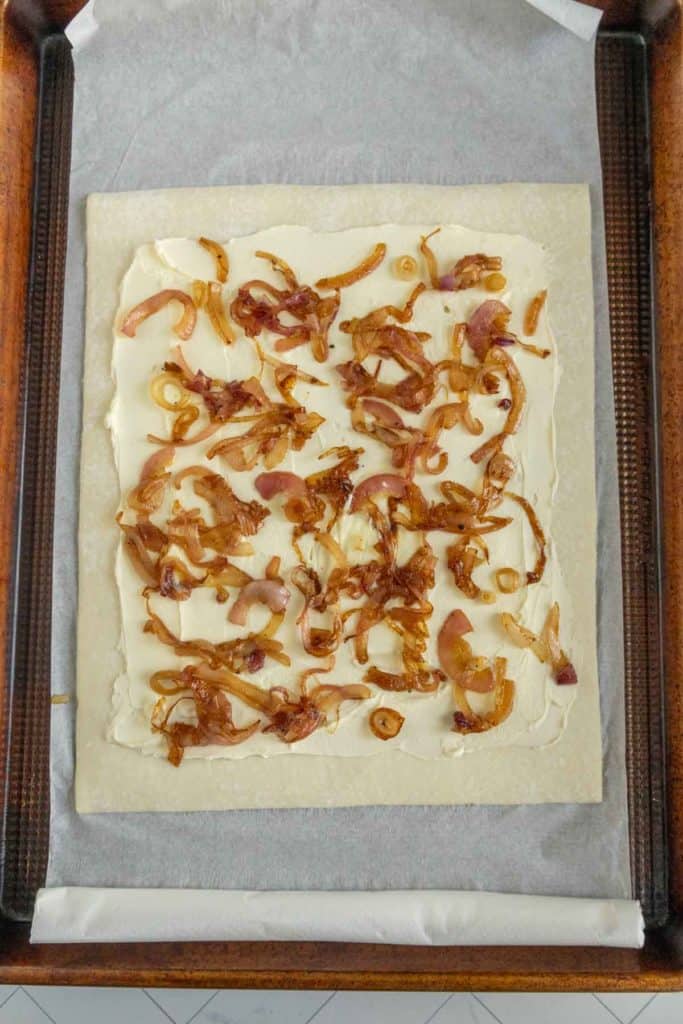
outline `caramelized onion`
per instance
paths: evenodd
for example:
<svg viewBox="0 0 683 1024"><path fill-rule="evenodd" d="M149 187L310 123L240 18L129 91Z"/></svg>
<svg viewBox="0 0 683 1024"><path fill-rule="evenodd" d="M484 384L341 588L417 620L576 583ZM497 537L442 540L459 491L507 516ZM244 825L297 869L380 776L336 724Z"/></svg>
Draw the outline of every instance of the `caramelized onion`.
<svg viewBox="0 0 683 1024"><path fill-rule="evenodd" d="M168 439L160 438L154 435L148 434L146 439L151 443L162 445L167 445L171 443L178 447L189 447L207 439L217 432L220 428L221 424L217 422L215 423L209 423L189 438L185 436L177 439L172 438L170 442Z"/></svg>
<svg viewBox="0 0 683 1024"><path fill-rule="evenodd" d="M177 601L183 601L189 599L194 588L202 585L203 579L195 578L187 567L180 559L166 557L159 561L159 578L158 591L161 597L168 598Z"/></svg>
<svg viewBox="0 0 683 1024"><path fill-rule="evenodd" d="M385 741L396 737L400 732L405 720L404 716L394 709L387 707L378 707L369 715L369 725L374 735L378 738Z"/></svg>
<svg viewBox="0 0 683 1024"><path fill-rule="evenodd" d="M404 497L408 484L407 479L391 474L377 474L366 479L355 488L350 508L351 513L356 512L365 507L367 503L377 496L385 495L400 498Z"/></svg>
<svg viewBox="0 0 683 1024"><path fill-rule="evenodd" d="M223 343L228 345L233 343L235 339L227 319L223 305L221 295L222 290L221 285L216 282L209 282L206 300L206 309L211 323L216 333Z"/></svg>
<svg viewBox="0 0 683 1024"><path fill-rule="evenodd" d="M234 745L245 741L257 730L261 722L257 720L242 728L237 728L233 722L230 702L223 692L202 680L194 669L187 667L179 677L186 685L189 695L180 697L167 708L163 697L155 706L151 721L152 729L165 735L168 742L168 760L176 767L182 762L184 751L186 747L213 745ZM173 713L180 701L193 701L196 718L196 725L180 721L170 721Z"/></svg>
<svg viewBox="0 0 683 1024"><path fill-rule="evenodd" d="M330 533L318 533L315 536L316 541L324 547L332 557L341 569L347 569L349 564L346 556L343 550L337 541Z"/></svg>
<svg viewBox="0 0 683 1024"><path fill-rule="evenodd" d="M228 438L212 446L207 453L209 460L218 455L224 457L232 469L239 471L249 470L262 458L267 469L274 468L282 461L290 447L296 451L300 450L325 420L316 413L309 413L302 407L291 407L285 404L276 405L255 417L253 426L243 435Z"/></svg>
<svg viewBox="0 0 683 1024"><path fill-rule="evenodd" d="M521 581L519 573L513 568L506 567L498 569L495 574L496 582L498 588L502 593L509 594L514 592L519 589Z"/></svg>
<svg viewBox="0 0 683 1024"><path fill-rule="evenodd" d="M555 681L560 685L573 685L577 683L577 675L574 667L565 654L560 645L559 637L560 613L559 605L555 601L549 610L544 626L541 639L546 644Z"/></svg>
<svg viewBox="0 0 683 1024"><path fill-rule="evenodd" d="M230 308L232 318L241 325L248 337L258 337L265 328L280 336L275 344L276 351L286 351L309 341L315 360L324 362L329 353L328 338L329 329L338 311L340 300L339 292L324 298L307 286L300 286L295 274L285 262L272 254L259 251L257 255L270 261L273 268L285 278L286 289L278 289L264 281L256 279L247 282L241 286ZM279 314L286 313L297 322L293 324L283 322Z"/></svg>
<svg viewBox="0 0 683 1024"><path fill-rule="evenodd" d="M161 643L171 648L177 656L201 659L204 664L199 667L206 677L215 682L220 676L209 677L208 672L253 671L262 666L264 657L272 658L285 666L290 666L290 659L283 651L282 644L273 638L282 620L282 615L273 615L267 626L257 634L250 634L246 637L214 644L204 639L182 640L173 634L158 615L152 612L148 598L146 604L148 618L144 626L144 632L154 635ZM249 703L242 694L236 694ZM257 687L253 687L254 691L260 692ZM244 687L252 686L245 682Z"/></svg>
<svg viewBox="0 0 683 1024"><path fill-rule="evenodd" d="M551 355L551 349L543 349L537 346L523 342L519 339L516 339L516 344L525 351L539 358L545 359Z"/></svg>
<svg viewBox="0 0 683 1024"><path fill-rule="evenodd" d="M467 321L466 334L470 346L479 360L483 361L495 336L505 331L511 314L510 310L505 304L498 300L490 299L481 304Z"/></svg>
<svg viewBox="0 0 683 1024"><path fill-rule="evenodd" d="M468 643L463 640L464 635L472 631L473 627L465 613L460 609L455 609L446 618L439 632L437 640L437 648L439 663L444 672L453 680L458 679L464 670L471 655L471 650Z"/></svg>
<svg viewBox="0 0 683 1024"><path fill-rule="evenodd" d="M501 367L505 373L509 382L512 402L502 431L491 438L472 453L470 457L473 462L478 463L495 455L499 452L506 438L518 430L524 409L526 398L526 390L518 369L513 359L503 350L498 347L494 346L487 353L485 364Z"/></svg>
<svg viewBox="0 0 683 1024"><path fill-rule="evenodd" d="M173 330L181 340L187 340L192 334L196 323L197 313L195 305L191 297L181 290L173 289L165 289L146 299L133 308L126 316L121 326L121 332L130 337L134 337L138 327L145 319L157 312L171 301L181 302L184 308L182 316L173 326Z"/></svg>
<svg viewBox="0 0 683 1024"><path fill-rule="evenodd" d="M259 494L263 499L268 500L281 493L285 493L291 496L295 495L305 499L308 493L305 481L294 473L282 471L275 471L259 474L254 481L254 485Z"/></svg>
<svg viewBox="0 0 683 1024"><path fill-rule="evenodd" d="M448 567L454 576L455 585L469 598L476 599L481 595L481 588L472 580L472 573L474 569L482 560L476 548L467 544L466 538L462 538L457 542L446 549Z"/></svg>
<svg viewBox="0 0 683 1024"><path fill-rule="evenodd" d="M261 580L252 580L243 587L239 596L233 605L228 615L228 620L233 623L242 626L246 625L249 608L255 603L260 603L266 605L272 613L283 612L286 608L290 598L289 590L281 583L271 579L263 579Z"/></svg>
<svg viewBox="0 0 683 1024"><path fill-rule="evenodd" d="M543 574L547 560L545 536L535 511L528 501L522 496L506 491L505 496L516 502L525 512L538 547L538 554L533 570L526 572L526 580L528 584L539 582Z"/></svg>
<svg viewBox="0 0 683 1024"><path fill-rule="evenodd" d="M192 405L182 409L174 421L172 429L172 440L175 445L182 441L190 427L199 418L199 411L196 406Z"/></svg>
<svg viewBox="0 0 683 1024"><path fill-rule="evenodd" d="M183 387L176 374L166 372L162 372L153 379L150 385L150 391L153 401L162 408L166 410L176 412L186 407L191 397ZM165 389L169 386L174 388L178 394L178 398L172 402L168 401L165 395Z"/></svg>
<svg viewBox="0 0 683 1024"><path fill-rule="evenodd" d="M334 276L321 278L316 283L316 287L325 290L338 290L352 285L367 276L381 264L386 254L386 244L378 243L369 255L355 267L348 271Z"/></svg>
<svg viewBox="0 0 683 1024"><path fill-rule="evenodd" d="M431 248L428 244L429 239L440 232L441 228L436 228L430 234L421 237L420 250L425 259L432 289L439 289L439 278L437 260Z"/></svg>
<svg viewBox="0 0 683 1024"><path fill-rule="evenodd" d="M529 303L525 312L523 326L524 334L528 336L533 336L536 331L541 311L545 303L548 291L544 289L534 296Z"/></svg>
<svg viewBox="0 0 683 1024"><path fill-rule="evenodd" d="M495 678L494 687L494 707L491 711L480 714L475 713L468 702L464 689L456 685L454 689L456 708L453 717L453 731L463 734L485 732L502 723L509 715L512 709L514 701L514 684L512 680L504 678L506 663L505 658L495 658L494 669Z"/></svg>
<svg viewBox="0 0 683 1024"><path fill-rule="evenodd" d="M372 330L384 326L387 320L391 318L402 324L412 319L414 307L416 300L427 288L422 282L415 286L403 307L397 307L390 304L379 308L362 317L343 322L338 326L342 332L354 334L363 331Z"/></svg>
<svg viewBox="0 0 683 1024"><path fill-rule="evenodd" d="M395 258L392 264L392 269L395 276L402 280L408 280L416 276L418 269L416 260L411 256L406 254L400 257Z"/></svg>
<svg viewBox="0 0 683 1024"><path fill-rule="evenodd" d="M344 700L354 700L358 701L369 699L372 695L370 689L362 684L348 684L344 685L324 684L312 689L309 697L319 710L328 715L332 712L338 712L339 706Z"/></svg>
<svg viewBox="0 0 683 1024"><path fill-rule="evenodd" d="M542 663L548 660L549 655L546 642L538 638L532 631L525 627L511 613L503 612L501 615L501 622L509 638L515 646L522 648L530 648Z"/></svg>
<svg viewBox="0 0 683 1024"><path fill-rule="evenodd" d="M227 254L224 248L217 242L202 236L198 239L198 243L214 257L216 264L216 277L218 282L223 283L227 282L229 271L229 263Z"/></svg>
<svg viewBox="0 0 683 1024"><path fill-rule="evenodd" d="M132 564L141 580L149 587L154 588L158 585L159 575L158 562L150 556L141 528L142 524L130 525L122 522L122 513L118 513L116 519L124 535L124 548Z"/></svg>
<svg viewBox="0 0 683 1024"><path fill-rule="evenodd" d="M159 509L163 501L166 487L170 479L170 474L167 470L173 459L175 452L174 445L168 445L152 454L146 461L142 469L139 484L129 493L128 500L129 507L144 514L149 514Z"/></svg>

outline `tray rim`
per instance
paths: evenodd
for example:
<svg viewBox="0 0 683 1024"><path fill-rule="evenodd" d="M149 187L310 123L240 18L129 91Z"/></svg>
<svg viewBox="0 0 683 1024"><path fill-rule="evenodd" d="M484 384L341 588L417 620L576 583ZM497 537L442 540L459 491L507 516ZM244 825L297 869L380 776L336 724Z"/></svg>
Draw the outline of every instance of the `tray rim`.
<svg viewBox="0 0 683 1024"><path fill-rule="evenodd" d="M655 991L683 989L683 681L683 505L679 497L683 483L683 444L677 435L683 394L683 368L676 334L683 315L683 298L677 288L679 271L676 255L683 243L683 187L678 169L683 165L683 10L681 2L655 2L642 11L661 15L649 34L652 110L653 206L660 386L660 408L664 552L668 568L664 591L665 661L667 672L668 742L667 764L672 917L666 926L649 933L642 951L547 948L401 947L319 943L184 943L117 946L117 964L112 966L109 945L29 946L27 926L4 918L0 923L0 981L40 984L147 985L218 987L569 991ZM0 323L6 339L0 363L6 386L0 390L0 445L9 456L0 501L0 557L4 566L10 564L18 489L15 457L20 436L15 414L23 355L31 226L32 164L38 109L40 46L51 33L61 31L85 0L10 0L0 8L0 116L11 116L14 132L0 134L0 166L6 166L0 197L0 252L12 252L8 292L0 300ZM634 27L635 3L612 0L609 24ZM7 645L9 592L6 573L0 587L0 641ZM4 664L0 681L0 718L8 700Z"/></svg>

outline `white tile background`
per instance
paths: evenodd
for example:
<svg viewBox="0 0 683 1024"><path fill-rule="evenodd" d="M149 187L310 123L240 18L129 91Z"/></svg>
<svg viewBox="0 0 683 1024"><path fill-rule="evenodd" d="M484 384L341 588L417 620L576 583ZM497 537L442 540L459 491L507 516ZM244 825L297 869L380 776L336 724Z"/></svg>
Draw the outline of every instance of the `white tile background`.
<svg viewBox="0 0 683 1024"><path fill-rule="evenodd" d="M180 989L126 989L0 986L0 1024L151 1024L295 1024L395 1024L616 1024L683 1024L683 994L582 994L438 993L294 992L261 990L223 991Z"/></svg>

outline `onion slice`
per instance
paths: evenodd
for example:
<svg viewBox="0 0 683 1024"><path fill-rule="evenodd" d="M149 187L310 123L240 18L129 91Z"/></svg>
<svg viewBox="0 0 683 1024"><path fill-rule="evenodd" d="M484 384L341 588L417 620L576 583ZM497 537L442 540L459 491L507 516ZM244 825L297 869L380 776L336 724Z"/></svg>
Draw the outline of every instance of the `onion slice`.
<svg viewBox="0 0 683 1024"><path fill-rule="evenodd" d="M284 493L306 499L308 495L306 484L304 480L296 474L285 471L273 471L259 474L254 481L254 485L260 496L265 500L269 500L275 496Z"/></svg>
<svg viewBox="0 0 683 1024"><path fill-rule="evenodd" d="M397 498L403 498L409 485L406 479L393 474L377 474L367 478L358 485L354 492L350 508L351 513L356 512L365 507L369 501L380 495L391 496Z"/></svg>
<svg viewBox="0 0 683 1024"><path fill-rule="evenodd" d="M181 340L186 340L192 335L197 319L197 310L191 297L183 291L176 289L165 289L146 299L133 308L126 316L121 326L121 332L129 337L134 337L138 327L144 320L157 312L171 301L179 301L184 307L181 318L174 324L172 329Z"/></svg>
<svg viewBox="0 0 683 1024"><path fill-rule="evenodd" d="M537 329L539 318L547 297L547 290L544 289L535 295L530 301L525 312L523 324L524 334L528 336L533 336Z"/></svg>
<svg viewBox="0 0 683 1024"><path fill-rule="evenodd" d="M538 547L538 554L533 570L526 572L526 583L531 584L541 581L547 560L546 541L544 533L534 509L525 498L512 492L506 491L505 496L516 502L525 512Z"/></svg>
<svg viewBox="0 0 683 1024"><path fill-rule="evenodd" d="M350 286L367 276L379 266L385 257L387 246L383 243L378 243L369 255L356 266L350 270L336 275L319 279L316 283L316 287L325 290L339 290Z"/></svg>
<svg viewBox="0 0 683 1024"><path fill-rule="evenodd" d="M263 579L259 580L252 580L243 587L239 596L233 605L228 615L228 620L233 623L242 626L246 625L249 608L256 602L266 605L274 613L279 613L285 610L290 598L289 592L283 584L272 579Z"/></svg>
<svg viewBox="0 0 683 1024"><path fill-rule="evenodd" d="M223 283L227 282L229 271L229 263L227 254L223 246L217 242L202 236L198 240L199 244L214 257L216 264L216 277L218 282Z"/></svg>
<svg viewBox="0 0 683 1024"><path fill-rule="evenodd" d="M381 740L385 741L396 737L401 730L405 720L404 716L394 709L387 707L378 707L369 715L369 724L371 729L375 736Z"/></svg>
<svg viewBox="0 0 683 1024"><path fill-rule="evenodd" d="M466 336L470 346L479 360L483 361L487 354L494 336L505 332L512 310L499 300L491 299L482 303L468 320L466 328Z"/></svg>
<svg viewBox="0 0 683 1024"><path fill-rule="evenodd" d="M510 594L518 590L521 582L519 573L515 569L508 567L497 569L495 575L497 586L501 593Z"/></svg>
<svg viewBox="0 0 683 1024"><path fill-rule="evenodd" d="M223 343L227 345L232 344L236 338L230 326L223 306L221 294L221 285L216 282L209 282L206 300L206 309L211 323L216 333Z"/></svg>

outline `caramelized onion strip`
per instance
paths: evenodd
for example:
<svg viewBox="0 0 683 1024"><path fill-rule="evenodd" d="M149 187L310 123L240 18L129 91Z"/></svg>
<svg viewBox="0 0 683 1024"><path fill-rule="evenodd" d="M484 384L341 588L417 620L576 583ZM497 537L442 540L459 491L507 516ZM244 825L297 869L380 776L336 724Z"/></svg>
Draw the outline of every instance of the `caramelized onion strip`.
<svg viewBox="0 0 683 1024"><path fill-rule="evenodd" d="M316 288L327 290L338 290L351 286L374 271L381 263L385 257L387 246L383 243L378 243L369 255L356 266L348 271L329 277L320 278L316 283Z"/></svg>
<svg viewBox="0 0 683 1024"><path fill-rule="evenodd" d="M229 263L227 254L223 246L217 242L202 236L198 240L199 244L214 257L216 265L216 278L218 282L223 283L227 282L229 271Z"/></svg>
<svg viewBox="0 0 683 1024"><path fill-rule="evenodd" d="M130 310L124 319L121 326L121 332L129 337L134 337L138 327L142 322L172 301L180 302L184 308L180 319L174 324L172 329L181 340L187 340L192 334L196 323L197 313L195 305L191 297L183 291L176 289L165 289L146 299Z"/></svg>

